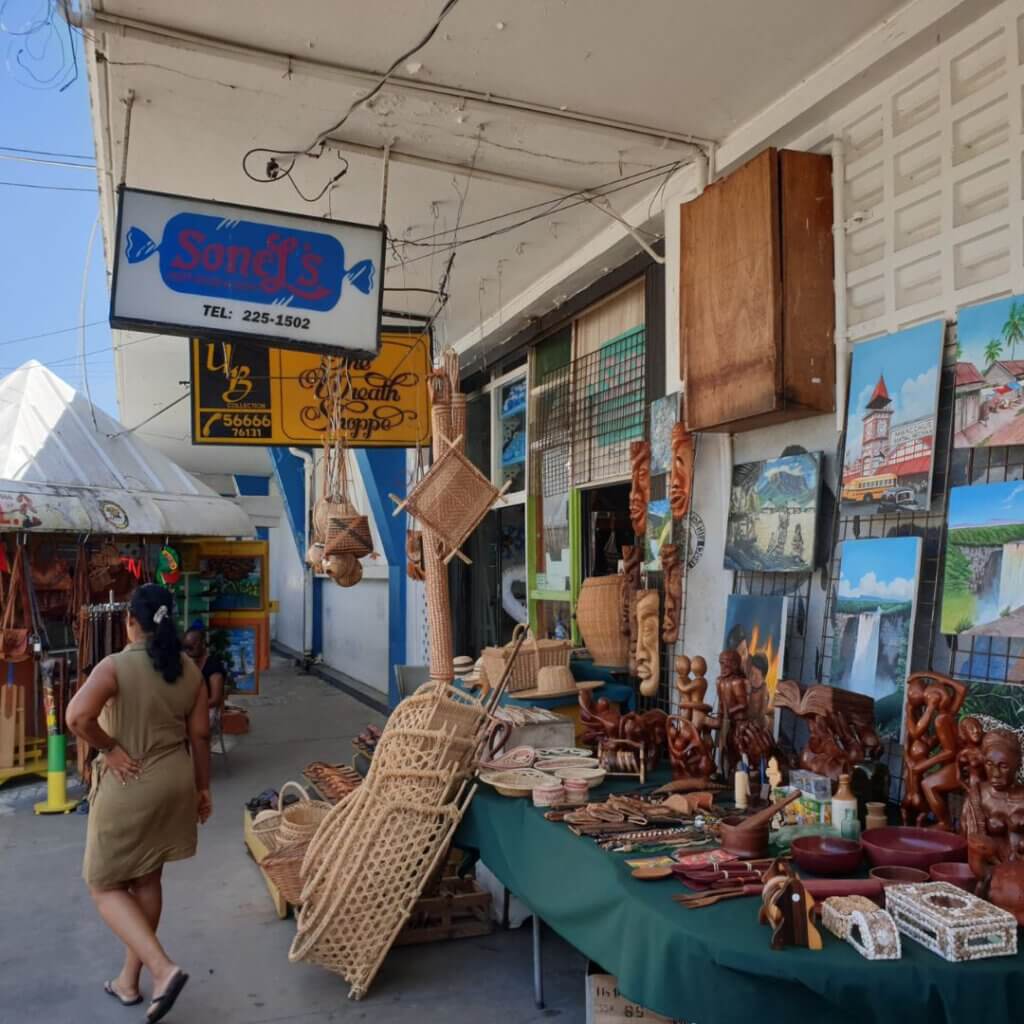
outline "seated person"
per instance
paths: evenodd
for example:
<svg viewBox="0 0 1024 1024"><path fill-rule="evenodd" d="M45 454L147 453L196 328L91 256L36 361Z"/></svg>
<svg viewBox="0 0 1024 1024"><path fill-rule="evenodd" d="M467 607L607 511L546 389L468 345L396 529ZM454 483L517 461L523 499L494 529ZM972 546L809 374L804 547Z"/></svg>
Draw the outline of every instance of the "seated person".
<svg viewBox="0 0 1024 1024"><path fill-rule="evenodd" d="M203 677L207 690L211 725L222 711L225 701L225 693L227 672L225 666L215 655L211 655L208 650L205 630L194 624L185 634L183 640L183 648L199 669Z"/></svg>

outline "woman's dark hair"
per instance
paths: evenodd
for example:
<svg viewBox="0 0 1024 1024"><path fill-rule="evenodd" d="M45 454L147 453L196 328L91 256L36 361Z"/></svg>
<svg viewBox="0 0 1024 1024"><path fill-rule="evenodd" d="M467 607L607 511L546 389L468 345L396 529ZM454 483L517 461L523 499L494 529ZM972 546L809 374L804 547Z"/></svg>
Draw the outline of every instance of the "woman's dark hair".
<svg viewBox="0 0 1024 1024"><path fill-rule="evenodd" d="M178 635L173 614L174 599L169 590L156 584L144 584L136 589L130 601L129 610L146 634L146 648L154 667L169 684L175 682L182 674L181 640Z"/></svg>

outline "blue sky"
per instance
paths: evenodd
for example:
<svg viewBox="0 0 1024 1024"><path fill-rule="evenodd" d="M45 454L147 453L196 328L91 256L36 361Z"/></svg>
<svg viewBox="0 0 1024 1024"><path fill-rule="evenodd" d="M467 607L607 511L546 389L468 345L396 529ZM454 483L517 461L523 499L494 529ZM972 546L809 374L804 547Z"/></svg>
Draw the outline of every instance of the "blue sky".
<svg viewBox="0 0 1024 1024"><path fill-rule="evenodd" d="M1011 359L1011 352L1002 339L1002 330L1012 303L1019 300L1012 297L1002 299L976 306L960 309L957 314L957 339L963 350L960 360L973 363L980 373L984 373L989 363L985 358L984 351L989 341L994 339L1000 341L1004 349L999 358ZM1019 359L1024 358L1024 344L1018 344L1012 357Z"/></svg>
<svg viewBox="0 0 1024 1024"><path fill-rule="evenodd" d="M842 545L839 593L841 597L879 598L897 601L912 600L915 592L920 539L911 537L843 541Z"/></svg>
<svg viewBox="0 0 1024 1024"><path fill-rule="evenodd" d="M857 344L853 347L848 407L847 462L860 456L864 408L882 373L893 403L893 423L913 420L930 413L935 414L944 330L941 320L909 328L891 335Z"/></svg>
<svg viewBox="0 0 1024 1024"><path fill-rule="evenodd" d="M1007 523L1024 523L1024 481L1010 481L990 484L983 484L951 488L948 524L950 528Z"/></svg>
<svg viewBox="0 0 1024 1024"><path fill-rule="evenodd" d="M33 73L44 79L56 74L58 83L72 78L67 37L53 37L47 51L60 63L33 69L18 63L23 41L0 30L0 148L0 182L91 190L65 191L0 184L0 218L6 243L0 247L0 274L3 316L0 332L0 375L5 375L28 359L38 359L76 388L82 389L82 373L79 361L79 303L89 235L98 212L89 103L80 36L75 34L79 78L64 91L34 87ZM98 227L94 243L85 317L87 365L92 396L98 406L117 416L102 235ZM40 1L12 0L4 6L4 28L17 27L16 21L46 8ZM23 158L89 165L86 169L27 162ZM29 149L77 157L16 153L11 149ZM14 340L67 329L75 330L24 341Z"/></svg>

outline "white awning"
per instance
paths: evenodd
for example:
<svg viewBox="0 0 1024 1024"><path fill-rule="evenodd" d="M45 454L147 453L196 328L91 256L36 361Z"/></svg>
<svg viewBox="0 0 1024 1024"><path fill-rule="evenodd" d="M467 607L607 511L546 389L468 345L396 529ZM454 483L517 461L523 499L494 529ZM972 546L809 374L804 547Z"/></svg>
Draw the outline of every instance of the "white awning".
<svg viewBox="0 0 1024 1024"><path fill-rule="evenodd" d="M45 367L33 359L0 381L0 531L71 532L179 536L253 536L254 530L248 515L234 502L218 495L165 456L140 440Z"/></svg>

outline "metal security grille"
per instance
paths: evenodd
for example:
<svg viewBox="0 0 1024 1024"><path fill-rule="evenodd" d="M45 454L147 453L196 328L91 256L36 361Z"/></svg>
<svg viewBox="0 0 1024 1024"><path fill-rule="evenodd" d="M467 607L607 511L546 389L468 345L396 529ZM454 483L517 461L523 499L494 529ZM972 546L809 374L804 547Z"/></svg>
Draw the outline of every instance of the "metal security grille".
<svg viewBox="0 0 1024 1024"><path fill-rule="evenodd" d="M638 327L605 343L596 351L575 359L569 366L571 394L570 426L572 482L575 486L629 477L629 442L644 437L647 409L645 389L645 327Z"/></svg>
<svg viewBox="0 0 1024 1024"><path fill-rule="evenodd" d="M531 464L533 475L531 490L546 497L566 494L569 488L570 430L570 392L571 366L567 364L552 370L543 376L540 384L534 391L536 426L530 433Z"/></svg>
<svg viewBox="0 0 1024 1024"><path fill-rule="evenodd" d="M834 614L838 591L843 541L874 538L921 537L921 558L917 581L917 600L914 627L908 654L908 672L931 670L947 673L951 671L955 643L940 633L941 594L949 489L955 482L952 471L955 341L947 337L940 388L930 509L926 512L887 512L866 517L837 515L833 539L817 676L824 683L830 682L835 643ZM891 797L898 800L902 796L903 768L900 735L886 736L886 757L893 783ZM839 473L844 462L846 436L844 432L840 448Z"/></svg>

